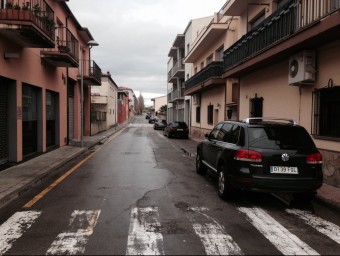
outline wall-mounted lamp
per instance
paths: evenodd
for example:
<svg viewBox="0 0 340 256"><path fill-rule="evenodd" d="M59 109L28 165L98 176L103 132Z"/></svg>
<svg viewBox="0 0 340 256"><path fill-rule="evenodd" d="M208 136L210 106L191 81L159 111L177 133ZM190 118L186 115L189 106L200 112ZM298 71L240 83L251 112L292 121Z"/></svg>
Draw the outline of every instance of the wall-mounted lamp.
<svg viewBox="0 0 340 256"><path fill-rule="evenodd" d="M19 59L20 55L19 57L19 53L15 53L5 52L4 55L4 59Z"/></svg>

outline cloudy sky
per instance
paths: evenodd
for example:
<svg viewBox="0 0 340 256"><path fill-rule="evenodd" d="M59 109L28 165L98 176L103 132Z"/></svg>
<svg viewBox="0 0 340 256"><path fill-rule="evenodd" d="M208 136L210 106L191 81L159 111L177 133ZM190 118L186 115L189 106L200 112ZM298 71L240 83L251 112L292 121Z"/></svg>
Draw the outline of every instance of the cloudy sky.
<svg viewBox="0 0 340 256"><path fill-rule="evenodd" d="M110 72L117 85L132 88L138 96L141 92L148 105L150 98L167 94L167 71L168 53L177 34L183 33L189 22L193 19L210 16L221 9L226 0L95 0L73 0L66 2L81 25L88 28L94 38L100 45L91 49L91 56L101 68L103 73Z"/></svg>

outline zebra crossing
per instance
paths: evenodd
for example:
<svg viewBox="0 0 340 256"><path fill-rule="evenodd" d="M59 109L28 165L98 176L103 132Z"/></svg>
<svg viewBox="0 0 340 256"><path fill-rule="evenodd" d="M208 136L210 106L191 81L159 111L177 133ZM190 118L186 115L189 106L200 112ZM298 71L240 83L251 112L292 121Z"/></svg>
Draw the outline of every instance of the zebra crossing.
<svg viewBox="0 0 340 256"><path fill-rule="evenodd" d="M131 209L130 223L128 234L126 249L126 255L165 255L164 237L162 233L162 225L160 219L160 212L158 207L146 207L142 208L136 207ZM273 218L270 213L265 210L258 207L238 207L237 209L241 216L248 222L274 246L280 252L284 255L319 255L318 248L314 248L315 244L311 245L306 243L303 238L299 238L288 230L283 224ZM193 233L199 239L204 250L207 255L244 255L245 253L240 246L236 243L230 230L210 215L210 209L203 207L188 207L184 214L192 227ZM98 222L100 222L101 210L75 210L70 217L68 226L59 233L51 243L45 255L75 255L84 254L86 250L86 246L91 238ZM34 224L44 213L41 211L22 211L14 214L6 221L0 225L0 255L6 254L24 234L29 231ZM288 215L298 219L324 236L340 245L340 227L309 212L296 209L286 209L285 211Z"/></svg>

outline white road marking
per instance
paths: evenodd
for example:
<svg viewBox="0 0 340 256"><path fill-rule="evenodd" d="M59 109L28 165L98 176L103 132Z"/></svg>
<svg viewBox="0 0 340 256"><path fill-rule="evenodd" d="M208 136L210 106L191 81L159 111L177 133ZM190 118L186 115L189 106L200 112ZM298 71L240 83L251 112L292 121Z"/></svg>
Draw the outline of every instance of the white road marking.
<svg viewBox="0 0 340 256"><path fill-rule="evenodd" d="M291 214L293 214L297 216L302 219L305 223L311 226L317 230L319 232L327 236L334 241L339 244L340 244L340 227L335 224L316 216L307 211L297 210L298 209L291 210L293 209L287 209L286 211Z"/></svg>
<svg viewBox="0 0 340 256"><path fill-rule="evenodd" d="M16 240L22 236L25 231L31 227L31 226L35 221L41 214L41 212L33 211L27 211L23 212L18 212L13 215L4 223L0 226L0 255L4 254L5 253L9 250L11 249L12 245Z"/></svg>
<svg viewBox="0 0 340 256"><path fill-rule="evenodd" d="M296 236L290 232L263 210L258 208L248 208L242 207L238 209L247 215L248 218L252 225L260 231L275 247L285 255L319 255L315 250L310 247Z"/></svg>
<svg viewBox="0 0 340 256"><path fill-rule="evenodd" d="M146 208L136 208L132 209L131 213L131 217L126 255L164 255L163 244L163 237L160 231L160 224L158 220L158 207L148 207Z"/></svg>
<svg viewBox="0 0 340 256"><path fill-rule="evenodd" d="M101 210L96 210L94 211L75 211L73 212L70 220L69 227L72 231L68 232L60 233L47 251L46 255L66 255L64 254L73 255L82 254L85 252L85 248L89 238L92 234L98 220Z"/></svg>
<svg viewBox="0 0 340 256"><path fill-rule="evenodd" d="M207 208L201 207L196 207L194 208L190 208L192 211L206 217L208 223L201 224L196 221L194 216L191 216L190 219L193 224L193 229L194 227L195 232L200 238L203 244L205 251L207 255L243 255L242 251L238 245L234 242L232 237L225 231L224 227L219 224L216 220L201 212L207 210Z"/></svg>

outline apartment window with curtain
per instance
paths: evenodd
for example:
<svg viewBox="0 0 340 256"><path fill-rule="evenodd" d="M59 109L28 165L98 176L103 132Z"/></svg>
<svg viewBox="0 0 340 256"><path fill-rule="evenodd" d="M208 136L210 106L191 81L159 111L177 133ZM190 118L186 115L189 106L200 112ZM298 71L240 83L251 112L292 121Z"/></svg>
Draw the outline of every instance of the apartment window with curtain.
<svg viewBox="0 0 340 256"><path fill-rule="evenodd" d="M207 65L208 65L213 62L213 55L210 55L207 59L206 63L207 61Z"/></svg>
<svg viewBox="0 0 340 256"><path fill-rule="evenodd" d="M263 97L258 98L256 94L255 98L251 98L250 101L250 117L262 117L263 115Z"/></svg>
<svg viewBox="0 0 340 256"><path fill-rule="evenodd" d="M207 116L207 120L208 124L211 124L212 126L213 122L214 107L213 105L209 105L208 108Z"/></svg>
<svg viewBox="0 0 340 256"><path fill-rule="evenodd" d="M217 57L217 61L223 61L223 55L224 57L223 52L223 46L221 47L216 51Z"/></svg>
<svg viewBox="0 0 340 256"><path fill-rule="evenodd" d="M340 139L340 86L335 87L329 87L316 90L313 93L313 119L312 134L318 136Z"/></svg>

